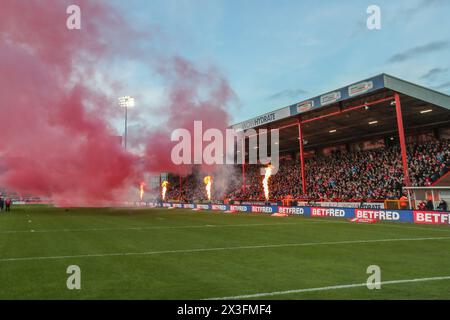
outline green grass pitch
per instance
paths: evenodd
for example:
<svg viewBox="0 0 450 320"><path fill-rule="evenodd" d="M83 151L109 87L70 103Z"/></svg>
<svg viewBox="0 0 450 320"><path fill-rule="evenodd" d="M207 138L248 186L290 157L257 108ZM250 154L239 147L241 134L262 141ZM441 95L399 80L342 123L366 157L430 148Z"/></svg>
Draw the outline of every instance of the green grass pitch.
<svg viewBox="0 0 450 320"><path fill-rule="evenodd" d="M256 299L450 299L450 228L446 226L423 226L408 224L380 223L371 225L350 223L342 220L294 216L283 218L259 214L229 214L207 211L200 212L177 209L64 209L39 207L14 207L12 213L0 213L0 299L202 299L282 292L276 295L252 297ZM324 289L315 291L283 293L285 291L365 283L369 275L365 272L369 265L380 265L382 281L444 277L448 279L431 281L383 284L380 290L370 290L364 286L349 288ZM67 268L70 264L81 267L81 290L67 290Z"/></svg>

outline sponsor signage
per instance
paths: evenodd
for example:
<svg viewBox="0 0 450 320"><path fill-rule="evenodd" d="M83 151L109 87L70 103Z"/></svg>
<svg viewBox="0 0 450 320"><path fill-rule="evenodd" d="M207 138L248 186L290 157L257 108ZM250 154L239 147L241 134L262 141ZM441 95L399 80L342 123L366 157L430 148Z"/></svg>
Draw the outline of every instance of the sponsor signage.
<svg viewBox="0 0 450 320"><path fill-rule="evenodd" d="M212 205L211 208L212 210L219 211L225 211L227 210L227 206L225 205Z"/></svg>
<svg viewBox="0 0 450 320"><path fill-rule="evenodd" d="M295 215L304 215L305 213L305 208L301 207L291 207L279 206L278 209L278 213L284 214Z"/></svg>
<svg viewBox="0 0 450 320"><path fill-rule="evenodd" d="M348 96L351 97L359 95L367 92L372 89L373 89L374 86L373 81L365 81L360 83L359 83L348 87Z"/></svg>
<svg viewBox="0 0 450 320"><path fill-rule="evenodd" d="M193 204L184 204L184 208L193 209L195 208L195 205Z"/></svg>
<svg viewBox="0 0 450 320"><path fill-rule="evenodd" d="M268 203L263 201L237 201L234 203L244 205L248 205L253 206L251 205L264 206L268 205L272 206L276 206L277 204L276 202L272 202Z"/></svg>
<svg viewBox="0 0 450 320"><path fill-rule="evenodd" d="M360 223L365 223L369 224L377 222L377 220L375 219L358 218L357 218L354 218L350 220L351 222Z"/></svg>
<svg viewBox="0 0 450 320"><path fill-rule="evenodd" d="M322 106L328 105L336 102L340 100L341 98L341 93L340 91L336 91L324 95L320 97L320 102Z"/></svg>
<svg viewBox="0 0 450 320"><path fill-rule="evenodd" d="M308 111L314 108L314 100L307 100L309 101L302 102L298 104L297 105L297 113L303 113Z"/></svg>
<svg viewBox="0 0 450 320"><path fill-rule="evenodd" d="M230 211L234 211L247 212L249 208L249 206L232 205L230 205Z"/></svg>
<svg viewBox="0 0 450 320"><path fill-rule="evenodd" d="M260 126L312 110L354 97L360 95L378 90L385 87L384 80L384 75L378 75L378 76L344 87L329 93L306 100L272 112L267 113L232 126L237 132Z"/></svg>
<svg viewBox="0 0 450 320"><path fill-rule="evenodd" d="M384 75L380 75L375 77L347 86L321 96L315 97L308 100L290 106L291 117L292 116L312 110L315 110L321 107L329 105L336 102L345 100L360 95L378 90L384 88Z"/></svg>
<svg viewBox="0 0 450 320"><path fill-rule="evenodd" d="M379 221L406 222L420 224L439 224L450 225L450 212L422 211L400 210L393 210L358 208L324 207L295 206L295 207L271 205L262 206L260 205L223 205L217 204L211 205L203 204L194 205L198 209L243 212L249 212L269 214L279 213L281 214L311 216L312 217L331 217L351 219L355 218L358 222L365 221ZM191 208L193 204L166 203L162 203L162 207L187 208ZM149 206L154 206L159 207L161 203L148 203Z"/></svg>
<svg viewBox="0 0 450 320"><path fill-rule="evenodd" d="M269 206L252 206L251 209L252 212L257 213L273 213L273 208Z"/></svg>
<svg viewBox="0 0 450 320"><path fill-rule="evenodd" d="M282 119L289 117L291 114L289 106L284 108L273 112L271 112L263 115L235 125L231 127L237 131L237 132L260 126L266 124Z"/></svg>
<svg viewBox="0 0 450 320"><path fill-rule="evenodd" d="M396 211L380 210L357 209L356 209L355 210L355 218L368 219L384 220L389 221L399 221L400 219L400 213Z"/></svg>
<svg viewBox="0 0 450 320"><path fill-rule="evenodd" d="M331 207L354 208L358 208L377 209L384 209L384 203L365 202L361 204L360 202L318 202L314 204L316 205L315 206L327 207Z"/></svg>
<svg viewBox="0 0 450 320"><path fill-rule="evenodd" d="M306 207L308 206L308 202L304 201L300 202L301 201L297 201L297 206L302 207Z"/></svg>
<svg viewBox="0 0 450 320"><path fill-rule="evenodd" d="M450 224L450 213L446 212L441 212L421 211L413 211L414 221L414 223L421 224Z"/></svg>
<svg viewBox="0 0 450 320"><path fill-rule="evenodd" d="M311 207L311 216L316 217L346 217L346 212L344 209L334 208L333 208Z"/></svg>

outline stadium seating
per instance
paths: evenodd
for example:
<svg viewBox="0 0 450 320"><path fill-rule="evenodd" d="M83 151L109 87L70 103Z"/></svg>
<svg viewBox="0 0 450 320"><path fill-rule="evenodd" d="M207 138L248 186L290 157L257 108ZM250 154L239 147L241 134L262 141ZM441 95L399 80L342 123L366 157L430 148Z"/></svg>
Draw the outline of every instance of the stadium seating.
<svg viewBox="0 0 450 320"><path fill-rule="evenodd" d="M279 172L270 178L270 199L275 200L282 200L288 195L294 199L348 201L397 199L402 196L403 178L403 173L399 145L385 148L365 151L349 152L337 152L327 156L316 156L305 161L308 194L302 194L301 189L300 164L298 160L286 160L281 162ZM442 139L419 144L408 144L408 158L411 182L415 186L425 186L430 185L446 173L450 167L450 140ZM246 170L246 190L241 189L241 183L235 183L229 186L226 194L214 194L213 199L264 200L260 171L258 165L247 165ZM183 200L204 200L205 196L202 181L194 174L184 179L182 195ZM179 199L179 185L175 180L168 194L168 199ZM240 167L235 167L235 176L240 177Z"/></svg>
<svg viewBox="0 0 450 320"><path fill-rule="evenodd" d="M5 199L8 198L15 202L33 203L37 203L41 202L41 198L28 194L24 194L22 195L16 192L7 189L2 187L0 187L0 197Z"/></svg>

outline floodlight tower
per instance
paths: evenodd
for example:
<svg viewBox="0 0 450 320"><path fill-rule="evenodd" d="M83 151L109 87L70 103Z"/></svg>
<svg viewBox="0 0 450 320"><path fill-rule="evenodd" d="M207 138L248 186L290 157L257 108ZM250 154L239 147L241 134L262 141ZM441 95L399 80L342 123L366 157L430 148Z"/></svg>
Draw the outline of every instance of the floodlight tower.
<svg viewBox="0 0 450 320"><path fill-rule="evenodd" d="M119 106L125 108L125 119L124 138L124 148L127 149L127 118L128 108L136 106L135 105L135 100L133 97L127 96L123 96L118 99L119 101Z"/></svg>

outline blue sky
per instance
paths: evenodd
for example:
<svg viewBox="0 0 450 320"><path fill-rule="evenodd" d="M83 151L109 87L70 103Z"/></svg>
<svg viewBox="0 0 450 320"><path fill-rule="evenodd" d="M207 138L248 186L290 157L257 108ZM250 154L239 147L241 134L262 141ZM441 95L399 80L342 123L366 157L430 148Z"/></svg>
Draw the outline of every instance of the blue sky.
<svg viewBox="0 0 450 320"><path fill-rule="evenodd" d="M450 1L446 0L382 0L301 1L287 0L114 0L113 5L118 7L134 28L142 30L157 30L159 35L155 43L159 51L186 57L200 67L214 65L222 72L237 95L239 108L232 108L233 122L238 122L383 72L445 92L450 94ZM142 72L137 67L125 73L123 80L136 90L145 90L148 94L144 104L151 104L160 98L162 87L154 75ZM367 7L374 4L381 8L382 29L370 31L366 28Z"/></svg>

